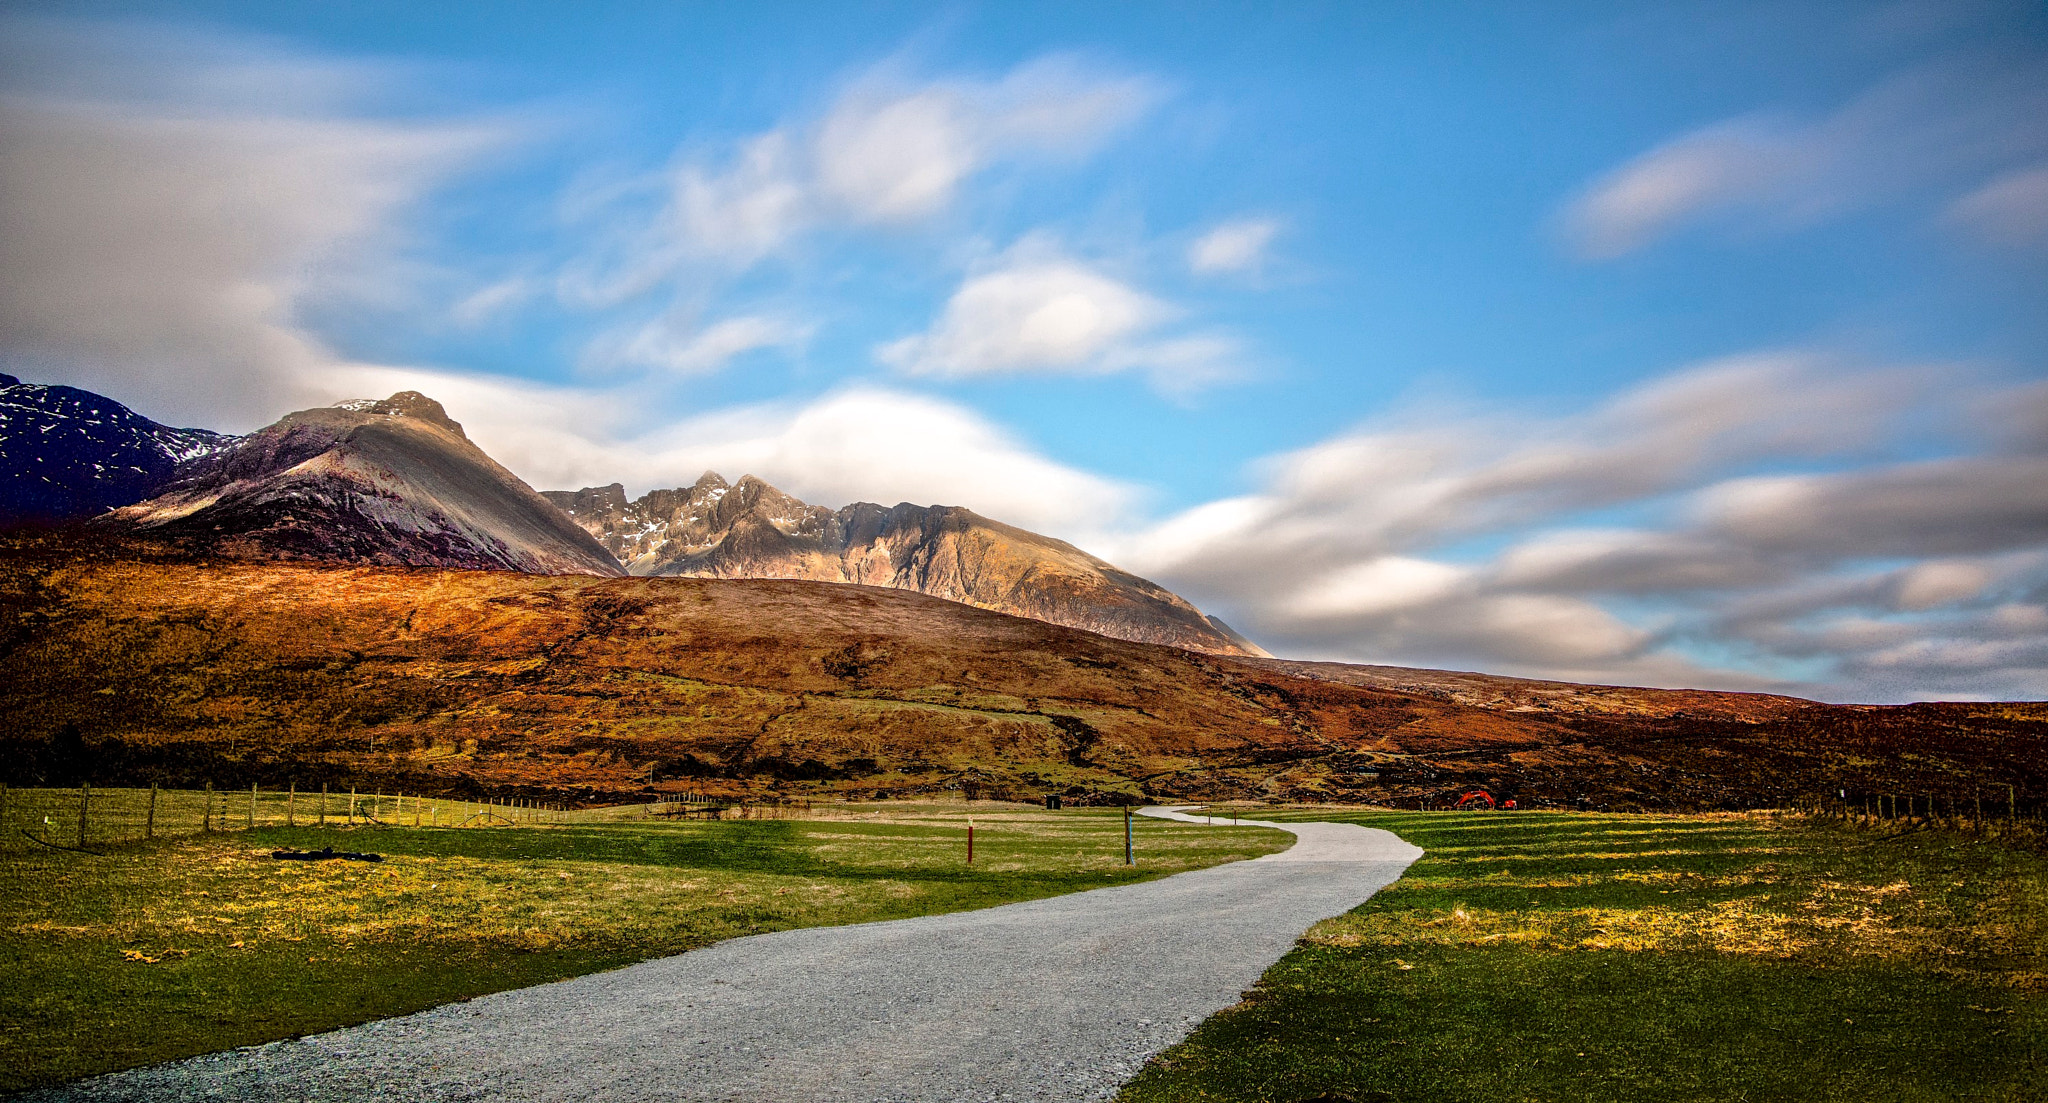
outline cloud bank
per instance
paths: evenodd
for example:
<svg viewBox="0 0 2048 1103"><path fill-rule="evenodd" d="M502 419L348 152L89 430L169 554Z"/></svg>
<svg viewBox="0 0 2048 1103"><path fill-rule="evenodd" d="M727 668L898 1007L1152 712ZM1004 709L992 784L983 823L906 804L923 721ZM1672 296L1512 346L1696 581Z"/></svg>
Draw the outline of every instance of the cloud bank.
<svg viewBox="0 0 2048 1103"><path fill-rule="evenodd" d="M1209 503L1114 542L1119 560L1223 611L1273 650L1357 661L1442 665L1597 681L1803 691L1843 699L2048 693L2048 431L2048 388L1970 377L1949 366L1876 370L1809 353L1779 351L1707 363L1644 384L1586 412L1543 418L1446 409L1337 437L1270 461L1258 493ZM1919 456L1931 424L1952 427L1937 456ZM1792 465L1803 473L1758 473Z"/></svg>

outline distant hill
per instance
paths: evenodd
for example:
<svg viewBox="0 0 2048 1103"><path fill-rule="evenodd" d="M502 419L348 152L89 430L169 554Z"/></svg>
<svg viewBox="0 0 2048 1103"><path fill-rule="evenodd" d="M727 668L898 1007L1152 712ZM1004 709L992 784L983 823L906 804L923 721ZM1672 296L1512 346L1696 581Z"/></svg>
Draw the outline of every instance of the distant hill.
<svg viewBox="0 0 2048 1103"><path fill-rule="evenodd" d="M1759 722L1785 719L1811 710L1817 702L1774 694L1626 687L1559 682L1465 672L1268 658L1258 661L1261 666L1297 677L1426 696L1476 708L1532 714L1658 718L1681 718Z"/></svg>
<svg viewBox="0 0 2048 1103"><path fill-rule="evenodd" d="M1479 786L1529 807L1687 809L1769 806L1835 793L1933 795L1949 809L1980 794L1995 809L2010 785L2029 808L2048 787L2048 703L1837 706L1749 695L1625 690L1639 711L1538 710L1509 694L1488 708L1459 702L1425 686L1403 691L1293 675L1269 662L1130 642L891 589L798 581L592 577L221 560L46 536L0 543L0 779L31 783L68 725L91 755L96 782L334 783L606 800L685 791L760 798L976 793L1027 799L1059 791L1080 802L1233 798L1441 803Z"/></svg>
<svg viewBox="0 0 2048 1103"><path fill-rule="evenodd" d="M750 475L731 484L709 471L690 487L655 491L630 502L620 484L544 494L594 536L635 575L798 579L903 589L1120 638L1224 655L1264 655L1260 648L1174 593L1058 540L995 521L958 506L856 503L835 511L807 504Z"/></svg>
<svg viewBox="0 0 2048 1103"><path fill-rule="evenodd" d="M231 445L233 438L202 430L167 427L135 413L112 399L72 387L26 383L10 375L0 374L0 527L28 522L56 523L85 518L150 498L171 480L178 465Z"/></svg>
<svg viewBox="0 0 2048 1103"><path fill-rule="evenodd" d="M611 575L624 573L605 549L522 481L475 446L438 403L413 391L297 413L184 464L156 496L113 512L99 523L109 528L229 557L319 560L375 564Z"/></svg>

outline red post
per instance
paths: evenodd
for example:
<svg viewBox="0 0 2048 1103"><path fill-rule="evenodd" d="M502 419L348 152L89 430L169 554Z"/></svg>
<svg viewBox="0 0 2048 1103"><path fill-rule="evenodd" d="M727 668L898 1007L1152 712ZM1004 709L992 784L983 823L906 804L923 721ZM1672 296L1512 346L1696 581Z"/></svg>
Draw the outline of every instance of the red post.
<svg viewBox="0 0 2048 1103"><path fill-rule="evenodd" d="M971 864L973 860L974 846L974 825L970 822L967 829L967 863Z"/></svg>

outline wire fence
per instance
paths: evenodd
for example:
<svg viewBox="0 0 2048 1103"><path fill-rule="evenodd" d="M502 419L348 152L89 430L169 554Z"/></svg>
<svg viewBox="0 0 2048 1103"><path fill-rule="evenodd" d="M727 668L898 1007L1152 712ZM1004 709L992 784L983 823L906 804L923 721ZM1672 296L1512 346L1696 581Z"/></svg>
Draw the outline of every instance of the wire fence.
<svg viewBox="0 0 2048 1103"><path fill-rule="evenodd" d="M1963 793L1887 792L1839 789L1833 793L1804 798L1794 803L1795 810L1817 817L1875 825L1895 821L1910 825L1922 825L1981 834L2018 833L2038 836L2048 825L2048 808L2041 800L2019 791L2017 786L2007 785Z"/></svg>
<svg viewBox="0 0 2048 1103"><path fill-rule="evenodd" d="M237 789L102 788L84 785L73 788L14 788L0 784L0 853L48 849L85 850L147 839L268 828L354 825L417 828L521 827L666 819L777 819L818 818L809 802L745 803L692 793L651 801L581 808L524 798L459 799L401 792L372 792L331 788Z"/></svg>

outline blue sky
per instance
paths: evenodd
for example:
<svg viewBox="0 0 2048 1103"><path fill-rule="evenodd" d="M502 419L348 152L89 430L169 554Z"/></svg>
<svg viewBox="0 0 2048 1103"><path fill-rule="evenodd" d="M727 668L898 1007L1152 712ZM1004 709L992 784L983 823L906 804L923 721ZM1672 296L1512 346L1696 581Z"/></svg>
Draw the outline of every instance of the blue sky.
<svg viewBox="0 0 2048 1103"><path fill-rule="evenodd" d="M2048 696L2048 12L2027 4L789 5L25 4L0 23L5 120L0 355L16 375L94 387L163 420L245 432L297 407L412 386L439 397L496 458L544 489L623 480L633 492L749 470L813 501L946 501L1062 536L1177 588L1279 653L1609 681L1778 689L1844 699Z"/></svg>

